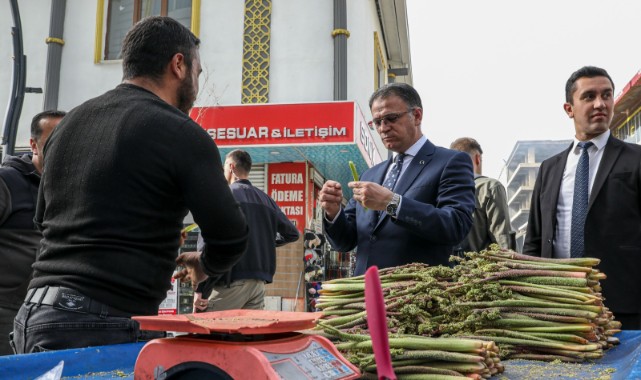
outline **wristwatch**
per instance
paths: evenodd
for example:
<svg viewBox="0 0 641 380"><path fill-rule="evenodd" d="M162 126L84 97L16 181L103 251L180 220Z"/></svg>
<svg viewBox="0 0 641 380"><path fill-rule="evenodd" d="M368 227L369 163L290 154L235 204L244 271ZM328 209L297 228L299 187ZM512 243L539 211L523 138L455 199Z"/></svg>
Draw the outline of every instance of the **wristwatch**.
<svg viewBox="0 0 641 380"><path fill-rule="evenodd" d="M397 216L397 211L401 200L401 196L398 194L394 193L391 201L387 204L386 209L386 213L390 215L391 217L396 218Z"/></svg>

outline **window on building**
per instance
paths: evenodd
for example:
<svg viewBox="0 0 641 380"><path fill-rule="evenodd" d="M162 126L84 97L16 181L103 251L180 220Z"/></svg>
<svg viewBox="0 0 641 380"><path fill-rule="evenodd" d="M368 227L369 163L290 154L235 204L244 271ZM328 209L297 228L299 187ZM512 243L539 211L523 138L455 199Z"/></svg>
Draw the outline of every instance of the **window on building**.
<svg viewBox="0 0 641 380"><path fill-rule="evenodd" d="M151 16L166 16L174 18L182 24L189 28L191 27L192 7L192 0L109 0L107 11L107 26L104 59L109 60L121 59L121 53L122 43L126 34L135 23L143 18Z"/></svg>

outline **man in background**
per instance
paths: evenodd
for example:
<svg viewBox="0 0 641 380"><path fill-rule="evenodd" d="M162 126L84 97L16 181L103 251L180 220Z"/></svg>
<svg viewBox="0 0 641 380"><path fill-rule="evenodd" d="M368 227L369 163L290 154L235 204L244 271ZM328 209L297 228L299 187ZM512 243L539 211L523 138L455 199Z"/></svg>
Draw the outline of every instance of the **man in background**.
<svg viewBox="0 0 641 380"><path fill-rule="evenodd" d="M219 150L209 135L187 115L198 93L198 79L201 69L198 47L200 40L187 28L170 17L149 17L138 22L125 36L122 47L123 82L114 89L84 103L68 113L52 134L45 148L44 170L40 188L35 220L43 235L41 250L33 266L34 272L26 298L15 319L13 341L16 352L21 353L135 342L159 336L156 332L142 331L132 315L157 315L159 305L166 296L175 267L184 216L190 211L201 229L205 244L201 255L180 256L179 262L193 268L201 268L204 274L216 276L229 270L245 251L248 232L246 221L225 180Z"/></svg>
<svg viewBox="0 0 641 380"><path fill-rule="evenodd" d="M573 119L575 134L574 142L564 151L546 160L541 164L533 192L523 253L548 258L594 257L600 259L599 270L607 275L607 279L601 282L602 292L606 305L626 330L641 330L641 146L620 141L611 135L610 128L614 110L614 84L606 70L597 67L587 66L574 72L566 82L564 109L569 118Z"/></svg>
<svg viewBox="0 0 641 380"><path fill-rule="evenodd" d="M20 157L8 156L0 167L0 261L2 265L0 271L0 355L11 355L13 351L9 343L9 335L13 330L13 322L26 294L32 271L31 266L36 258L42 236L34 224L34 220L38 189L42 172L42 150L50 134L65 115L64 111L44 111L34 116L31 123L31 136L30 140L31 152Z"/></svg>
<svg viewBox="0 0 641 380"><path fill-rule="evenodd" d="M456 140L451 144L450 149L467 153L472 160L475 184L476 206L473 215L473 223L469 233L460 245L460 252L466 252L471 251L478 252L485 249L491 244L495 243L505 249L514 249L510 233L511 229L506 192L502 184L497 180L482 175L482 156L483 152L480 145L474 138L463 137Z"/></svg>
<svg viewBox="0 0 641 380"><path fill-rule="evenodd" d="M252 159L248 152L241 150L235 150L227 154L224 166L224 173L234 197L239 203L248 221L250 234L247 251L232 269L219 279L210 278L201 284L194 297L194 311L217 311L235 309L264 309L265 284L272 283L276 268L276 247L299 240L299 232L271 197L258 188L252 185L248 178L252 165ZM199 251L203 240L199 235Z"/></svg>
<svg viewBox="0 0 641 380"><path fill-rule="evenodd" d="M348 183L354 195L346 207L342 207L343 194L341 184L330 179L324 184L319 196L324 212L324 227L332 248L347 253L358 246L354 275L364 274L367 268L376 265L379 269L418 262L434 265L450 265L449 259L453 246L459 243L468 233L471 225L474 206L474 187L471 161L466 154L435 146L422 134L421 127L423 112L420 96L412 86L404 83L391 83L376 90L370 98L369 104L373 119L371 126L375 127L385 147L393 153L390 159L369 169L362 174L361 180Z"/></svg>

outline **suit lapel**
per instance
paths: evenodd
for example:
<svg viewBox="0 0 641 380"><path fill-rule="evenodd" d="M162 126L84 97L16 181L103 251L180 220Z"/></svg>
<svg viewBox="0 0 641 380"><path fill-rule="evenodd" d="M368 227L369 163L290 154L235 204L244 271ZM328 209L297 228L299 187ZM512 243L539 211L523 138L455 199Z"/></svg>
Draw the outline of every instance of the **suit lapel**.
<svg viewBox="0 0 641 380"><path fill-rule="evenodd" d="M550 174L551 179L550 184L548 188L550 189L549 193L552 197L549 204L554 205L554 212L556 213L563 175L568 157L572 149L573 145L572 143L569 148L563 154L556 157L556 161L551 165Z"/></svg>
<svg viewBox="0 0 641 380"><path fill-rule="evenodd" d="M591 191L588 207L588 211L589 211L596 197L603 186L617 159L621 152L623 146L621 142L613 137L610 136L604 150Z"/></svg>
<svg viewBox="0 0 641 380"><path fill-rule="evenodd" d="M432 159L436 147L430 142L426 141L423 146L412 160L406 170L399 179L397 184L396 184L394 192L402 195L409 189L411 185L422 171L429 163Z"/></svg>
<svg viewBox="0 0 641 380"><path fill-rule="evenodd" d="M408 167L399 179L394 189L395 193L402 195L406 192L417 177L432 159L436 147L428 140L427 140L410 163ZM379 227L384 219L389 216L385 211L381 211L380 216L376 222L375 230ZM386 171L383 171L382 175L377 183L381 184L383 183ZM385 169L391 164L391 158L389 162Z"/></svg>
<svg viewBox="0 0 641 380"><path fill-rule="evenodd" d="M372 181L381 185L383 184L387 170L393 161L393 157L390 157L387 161L386 165L380 165L377 169L377 171L373 173ZM381 213L386 214L384 210L380 213L376 211L369 212L370 216L370 225L375 229L382 218L380 218Z"/></svg>

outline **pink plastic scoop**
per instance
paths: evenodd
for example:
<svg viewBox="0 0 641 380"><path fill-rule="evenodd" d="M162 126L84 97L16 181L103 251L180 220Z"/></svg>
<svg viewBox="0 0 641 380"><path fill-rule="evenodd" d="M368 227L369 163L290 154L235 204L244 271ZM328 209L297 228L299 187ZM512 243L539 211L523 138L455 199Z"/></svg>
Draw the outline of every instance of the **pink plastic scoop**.
<svg viewBox="0 0 641 380"><path fill-rule="evenodd" d="M371 336L378 377L379 380L395 380L397 379L392 366L387 327L386 312L381 284L377 266L372 266L366 271L365 278L365 299L368 327Z"/></svg>

